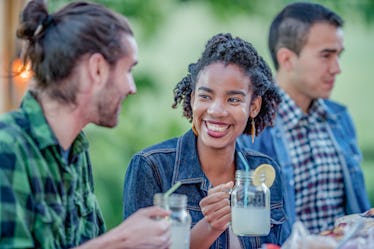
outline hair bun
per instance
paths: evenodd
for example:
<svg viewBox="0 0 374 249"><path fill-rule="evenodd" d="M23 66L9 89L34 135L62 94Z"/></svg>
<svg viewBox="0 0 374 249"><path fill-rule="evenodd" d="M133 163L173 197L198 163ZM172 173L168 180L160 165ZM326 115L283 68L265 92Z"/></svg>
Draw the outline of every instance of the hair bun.
<svg viewBox="0 0 374 249"><path fill-rule="evenodd" d="M43 1L32 0L28 2L20 16L20 23L16 33L17 37L21 39L28 40L33 40L35 34L38 28L48 17L48 12L46 7Z"/></svg>

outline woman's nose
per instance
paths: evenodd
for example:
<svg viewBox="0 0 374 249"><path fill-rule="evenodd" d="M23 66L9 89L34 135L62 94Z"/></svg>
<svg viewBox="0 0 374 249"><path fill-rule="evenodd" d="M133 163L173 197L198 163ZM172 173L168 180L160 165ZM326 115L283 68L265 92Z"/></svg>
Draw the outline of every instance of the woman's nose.
<svg viewBox="0 0 374 249"><path fill-rule="evenodd" d="M221 101L213 101L209 107L207 112L208 112L209 115L221 116L226 115L227 111L224 105Z"/></svg>

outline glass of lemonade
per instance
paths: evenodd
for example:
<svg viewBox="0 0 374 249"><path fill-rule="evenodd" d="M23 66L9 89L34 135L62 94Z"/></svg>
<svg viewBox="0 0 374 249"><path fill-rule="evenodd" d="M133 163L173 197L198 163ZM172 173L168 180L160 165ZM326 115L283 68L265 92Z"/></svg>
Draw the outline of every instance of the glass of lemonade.
<svg viewBox="0 0 374 249"><path fill-rule="evenodd" d="M234 233L239 236L265 236L269 234L270 230L270 189L263 183L256 186L253 183L253 171L251 170L247 171L237 170L235 177L236 178L235 185L231 193L231 212L232 216L231 225Z"/></svg>
<svg viewBox="0 0 374 249"><path fill-rule="evenodd" d="M172 211L168 218L171 223L171 237L172 243L170 249L190 249L190 235L191 217L187 210L187 196L182 194L172 194L167 197L162 193L157 193L154 197L154 204L163 208Z"/></svg>

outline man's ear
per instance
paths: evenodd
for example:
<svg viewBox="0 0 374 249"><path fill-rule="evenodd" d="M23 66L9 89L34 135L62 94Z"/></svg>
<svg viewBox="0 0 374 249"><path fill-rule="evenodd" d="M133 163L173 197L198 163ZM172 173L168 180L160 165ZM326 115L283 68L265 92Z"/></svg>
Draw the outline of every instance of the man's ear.
<svg viewBox="0 0 374 249"><path fill-rule="evenodd" d="M280 48L277 52L277 59L279 66L280 69L284 69L288 71L292 69L293 67L293 60L296 55L294 52L286 48Z"/></svg>
<svg viewBox="0 0 374 249"><path fill-rule="evenodd" d="M106 83L109 77L110 71L110 65L100 53L93 53L88 59L87 66L87 70L89 78L92 84L96 85L100 87Z"/></svg>

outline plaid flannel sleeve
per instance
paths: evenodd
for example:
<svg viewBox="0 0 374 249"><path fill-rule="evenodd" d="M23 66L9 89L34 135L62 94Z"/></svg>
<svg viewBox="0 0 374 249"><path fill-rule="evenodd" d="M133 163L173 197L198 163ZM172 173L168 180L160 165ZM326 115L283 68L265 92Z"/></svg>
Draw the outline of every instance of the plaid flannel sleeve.
<svg viewBox="0 0 374 249"><path fill-rule="evenodd" d="M4 134L4 132L0 132L0 248L30 248L35 247L32 237L29 224L31 224L30 220L34 217L32 213L30 193L29 177L28 177L25 165L25 159L21 150L22 145L18 143L8 134Z"/></svg>

